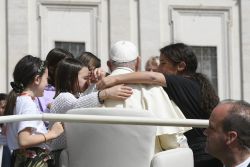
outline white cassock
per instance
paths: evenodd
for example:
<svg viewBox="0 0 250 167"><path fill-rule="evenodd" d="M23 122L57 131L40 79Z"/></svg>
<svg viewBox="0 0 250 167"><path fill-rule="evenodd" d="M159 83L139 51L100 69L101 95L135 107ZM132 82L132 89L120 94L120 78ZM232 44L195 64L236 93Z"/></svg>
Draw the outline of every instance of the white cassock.
<svg viewBox="0 0 250 167"><path fill-rule="evenodd" d="M180 109L171 101L166 93L161 86L156 86L141 84L128 84L129 87L133 88L133 94L129 98L124 101L118 100L106 100L102 107L131 108L141 110L147 110L153 113L157 118L164 119L164 118L169 119L186 119ZM157 136L159 137L156 141L156 152L158 152L162 149L168 149L178 147L178 137L181 141L184 138L183 133L191 129L190 127L180 127L162 126L158 126L157 129ZM112 72L111 75L116 75L134 72L134 71L128 68L124 67L119 67Z"/></svg>

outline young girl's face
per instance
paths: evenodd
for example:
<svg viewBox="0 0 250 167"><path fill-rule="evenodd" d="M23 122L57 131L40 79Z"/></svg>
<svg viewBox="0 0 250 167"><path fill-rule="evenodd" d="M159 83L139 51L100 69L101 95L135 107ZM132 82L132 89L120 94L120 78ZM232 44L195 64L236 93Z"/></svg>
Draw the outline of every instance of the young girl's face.
<svg viewBox="0 0 250 167"><path fill-rule="evenodd" d="M44 95L43 94L44 90L48 83L48 69L46 68L44 73L40 78L40 82L38 86L38 89L36 97L40 97Z"/></svg>
<svg viewBox="0 0 250 167"><path fill-rule="evenodd" d="M4 115L4 111L6 104L6 100L0 100L0 116L3 116Z"/></svg>
<svg viewBox="0 0 250 167"><path fill-rule="evenodd" d="M82 92L86 90L88 86L89 71L87 67L83 67L78 73L78 77L79 87Z"/></svg>

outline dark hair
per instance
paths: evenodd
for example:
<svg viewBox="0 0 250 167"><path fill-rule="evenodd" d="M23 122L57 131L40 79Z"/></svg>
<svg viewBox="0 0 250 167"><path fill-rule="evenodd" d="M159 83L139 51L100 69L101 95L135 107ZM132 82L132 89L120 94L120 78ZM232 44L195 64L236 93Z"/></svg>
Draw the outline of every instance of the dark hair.
<svg viewBox="0 0 250 167"><path fill-rule="evenodd" d="M96 56L90 52L84 52L78 57L76 58L80 61L91 70L97 68L101 67L101 60Z"/></svg>
<svg viewBox="0 0 250 167"><path fill-rule="evenodd" d="M232 106L228 112L228 114L224 119L222 123L223 130L226 132L231 131L236 131L238 136L237 138L238 142L242 148L246 148L249 149L250 147L250 104L242 100L235 101L233 100L226 100L222 102L222 104L224 103L232 105Z"/></svg>
<svg viewBox="0 0 250 167"><path fill-rule="evenodd" d="M48 83L52 85L53 86L55 86L55 72L58 62L65 58L72 58L74 57L73 54L65 50L57 48L55 48L51 50L48 54L46 58L46 60L48 63L48 74L49 78L48 79Z"/></svg>
<svg viewBox="0 0 250 167"><path fill-rule="evenodd" d="M78 74L80 70L84 67L87 67L78 60L77 60L73 58L66 58L59 62L56 70L55 81L56 88L56 92L55 97L59 95L62 92L69 92L75 95L81 91L79 86L78 79Z"/></svg>
<svg viewBox="0 0 250 167"><path fill-rule="evenodd" d="M7 94L3 93L0 93L0 102L2 100L6 100L7 98Z"/></svg>
<svg viewBox="0 0 250 167"><path fill-rule="evenodd" d="M13 115L13 110L15 106L16 100L18 94L22 93L27 86L32 83L37 75L42 76L44 73L47 66L46 62L41 60L40 58L34 57L30 55L26 55L28 56L24 56L16 65L13 74L14 82L11 82L12 89L8 96L7 101L5 112L5 115Z"/></svg>
<svg viewBox="0 0 250 167"><path fill-rule="evenodd" d="M191 75L192 78L198 82L201 87L201 97L202 95L201 106L202 110L209 114L210 115L213 109L219 102L219 98L215 90L210 82L204 74L198 73L194 73L196 74Z"/></svg>
<svg viewBox="0 0 250 167"><path fill-rule="evenodd" d="M164 47L160 49L160 53L172 61L176 65L182 61L186 63L186 66L184 71L182 72L187 73L195 73L197 68L198 64L197 58L193 51L191 47L183 43L178 43L174 44L171 44Z"/></svg>
<svg viewBox="0 0 250 167"><path fill-rule="evenodd" d="M201 108L202 110L210 115L212 111L212 110L219 102L219 98L212 85L205 75L200 73L196 72L198 64L197 58L191 47L183 43L178 43L174 44L171 44L160 49L160 51L161 55L166 57L176 65L181 62L185 62L186 66L183 72L184 77L187 77L197 81L199 84L201 88L201 94L202 98L201 103Z"/></svg>

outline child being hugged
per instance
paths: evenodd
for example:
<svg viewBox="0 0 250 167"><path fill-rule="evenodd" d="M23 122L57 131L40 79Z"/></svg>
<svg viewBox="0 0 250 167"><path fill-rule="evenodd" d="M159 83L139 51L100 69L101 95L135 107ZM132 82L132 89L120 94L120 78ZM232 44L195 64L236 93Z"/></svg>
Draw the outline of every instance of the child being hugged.
<svg viewBox="0 0 250 167"><path fill-rule="evenodd" d="M50 153L50 149L46 142L56 138L64 132L63 127L61 123L57 122L53 125L49 131L46 128L43 121L34 120L36 121L25 121L9 123L7 125L7 142L10 149L13 150L12 155L12 167L52 167L52 157ZM5 112L5 115L13 115L36 114L41 114L35 102L34 101L35 97L43 96L44 89L47 84L48 74L48 70L45 62L36 57L30 56L32 55L27 55L20 60L16 65L13 74L14 82L11 82L12 90L9 94L7 101Z"/></svg>
<svg viewBox="0 0 250 167"><path fill-rule="evenodd" d="M60 61L56 69L55 82L56 91L55 98L51 105L51 110L50 108L51 113L66 113L68 110L76 108L86 108L97 107L101 106L105 99L109 99L124 100L131 96L132 92L132 88L128 87L124 85L119 85L105 89L100 91L92 92L88 94L81 94L88 88L90 73L88 67L78 60L71 58L67 58ZM51 147L55 156L56 164L59 163L59 159L61 150L66 148L66 139L65 134L63 134L51 143Z"/></svg>
<svg viewBox="0 0 250 167"><path fill-rule="evenodd" d="M131 96L132 92L132 88L124 85L119 85L105 89L100 91L92 92L88 94L82 94L88 87L89 79L90 75L88 67L80 62L80 61L73 58L67 58L60 61L57 67L56 72L55 78L56 92L55 98L51 106L51 113L66 113L68 110L76 108L83 108L100 107L104 101L107 99L124 100ZM65 135L61 135L61 136L52 142L51 146L53 150L60 150L66 148L66 142Z"/></svg>

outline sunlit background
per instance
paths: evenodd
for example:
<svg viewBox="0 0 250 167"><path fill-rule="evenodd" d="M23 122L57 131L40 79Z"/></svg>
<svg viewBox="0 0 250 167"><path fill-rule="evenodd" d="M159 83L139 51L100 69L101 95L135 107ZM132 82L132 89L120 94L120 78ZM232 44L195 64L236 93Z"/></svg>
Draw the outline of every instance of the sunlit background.
<svg viewBox="0 0 250 167"><path fill-rule="evenodd" d="M26 54L30 54L45 59L48 51L55 47L66 49L77 56L83 51L88 51L93 53L101 59L103 68L107 70L106 63L108 57L110 46L117 41L122 40L129 40L136 44L142 59L141 70L144 70L144 65L149 57L159 55L159 49L168 44L175 42L183 42L193 47L199 61L198 71L206 74L217 91L221 99L231 98L236 99L244 99L250 102L250 59L250 18L249 14L250 8L250 0L0 0L0 75L1 79L0 92L8 92L10 89L9 82L12 81L12 75L13 69L17 61Z"/></svg>

